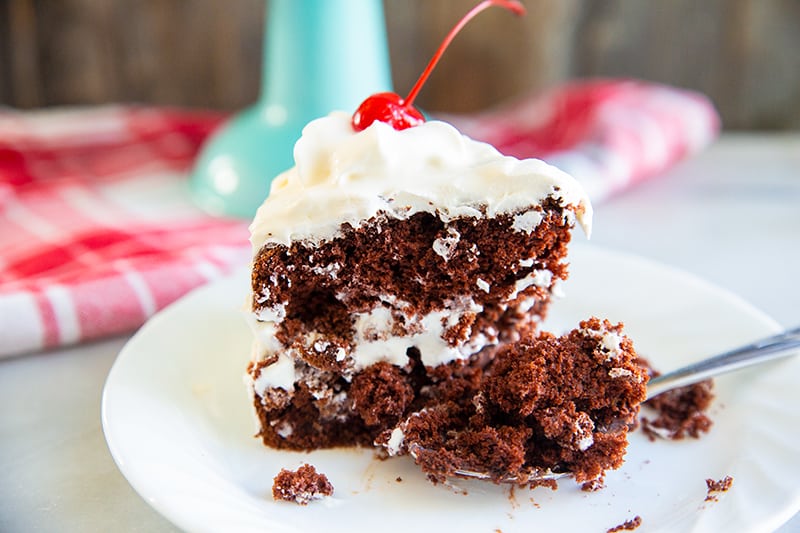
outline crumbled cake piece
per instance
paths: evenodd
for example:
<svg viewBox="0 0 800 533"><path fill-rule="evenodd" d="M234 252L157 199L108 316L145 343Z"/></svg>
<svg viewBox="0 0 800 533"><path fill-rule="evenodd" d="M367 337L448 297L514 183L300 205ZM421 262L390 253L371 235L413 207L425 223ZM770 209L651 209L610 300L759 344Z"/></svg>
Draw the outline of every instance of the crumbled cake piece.
<svg viewBox="0 0 800 533"><path fill-rule="evenodd" d="M614 527L607 530L607 533L616 533L622 531L631 531L637 529L641 525L642 521L641 517L637 515L634 518Z"/></svg>
<svg viewBox="0 0 800 533"><path fill-rule="evenodd" d="M726 492L731 488L733 481L733 477L729 476L726 476L720 480L706 479L707 493L705 501L718 501L718 497L721 493Z"/></svg>
<svg viewBox="0 0 800 533"><path fill-rule="evenodd" d="M304 464L295 471L282 469L274 479L272 491L274 500L282 500L296 503L300 505L306 505L312 501L333 495L334 489L325 474L317 472L313 465Z"/></svg>
<svg viewBox="0 0 800 533"><path fill-rule="evenodd" d="M647 370L638 364L632 342L622 334L622 326L593 318L581 323L579 328L559 338L549 333L527 337L499 348L494 360L485 371L476 394L450 398L414 413L392 430L385 432L379 440L392 455L409 453L433 482L442 482L452 476L470 477L463 471L484 473L493 482L511 482L527 485L529 476L548 473L570 473L578 483L600 482L606 470L618 468L622 464L627 444L627 434L638 413L639 405L646 397Z"/></svg>
<svg viewBox="0 0 800 533"><path fill-rule="evenodd" d="M603 477L597 479L591 480L584 482L581 486L581 490L585 492L593 492L597 491L601 489L605 486ZM632 425L630 430L633 429Z"/></svg>
<svg viewBox="0 0 800 533"><path fill-rule="evenodd" d="M712 380L707 380L702 382L665 392L645 402L644 406L655 411L656 417L651 419L647 415L641 418L642 430L649 439L654 441L656 437L678 440L689 437L698 438L709 431L713 423L706 413L714 398ZM652 372L652 377L657 376L658 372Z"/></svg>

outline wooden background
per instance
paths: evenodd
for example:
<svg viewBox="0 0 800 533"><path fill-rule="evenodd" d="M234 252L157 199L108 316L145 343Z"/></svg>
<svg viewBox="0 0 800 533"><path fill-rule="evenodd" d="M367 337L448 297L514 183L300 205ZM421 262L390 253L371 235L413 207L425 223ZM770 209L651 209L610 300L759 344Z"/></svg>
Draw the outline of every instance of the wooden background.
<svg viewBox="0 0 800 533"><path fill-rule="evenodd" d="M800 0L523 0L530 13L520 20L498 9L489 10L471 23L454 42L417 101L426 109L457 112L482 109L568 79L589 76L633 76L699 90L709 95L718 106L728 129L787 129L800 127ZM0 0L0 104L26 108L55 105L130 102L237 109L253 101L258 93L264 1L255 0ZM395 87L402 94L409 89L447 31L477 0L384 0Z"/></svg>

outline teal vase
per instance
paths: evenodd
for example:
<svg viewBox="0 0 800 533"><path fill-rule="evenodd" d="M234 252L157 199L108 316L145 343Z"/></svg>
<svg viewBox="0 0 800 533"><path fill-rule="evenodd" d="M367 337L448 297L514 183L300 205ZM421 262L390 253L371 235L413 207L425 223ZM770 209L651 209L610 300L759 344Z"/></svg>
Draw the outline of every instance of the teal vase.
<svg viewBox="0 0 800 533"><path fill-rule="evenodd" d="M190 178L190 186L194 199L204 209L214 214L238 217L252 217L268 193L272 179L293 165L293 148L305 124L334 110L354 111L363 100L372 93L391 90L391 75L382 2L378 0L270 0L267 7L260 97L256 104L233 117L212 136L203 148Z"/></svg>

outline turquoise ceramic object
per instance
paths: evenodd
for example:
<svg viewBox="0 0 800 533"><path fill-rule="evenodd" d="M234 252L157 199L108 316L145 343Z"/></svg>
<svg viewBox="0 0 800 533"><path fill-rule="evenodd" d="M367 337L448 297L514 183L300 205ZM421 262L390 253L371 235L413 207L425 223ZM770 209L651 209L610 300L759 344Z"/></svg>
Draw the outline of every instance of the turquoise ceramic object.
<svg viewBox="0 0 800 533"><path fill-rule="evenodd" d="M234 117L210 138L197 161L190 182L193 196L201 207L214 214L244 217L251 217L267 195L273 178L293 165L293 147L305 124L334 110L354 111L363 100L372 93L391 90L391 77L382 2L378 0L271 0L268 4L265 32L261 94L258 103Z"/></svg>

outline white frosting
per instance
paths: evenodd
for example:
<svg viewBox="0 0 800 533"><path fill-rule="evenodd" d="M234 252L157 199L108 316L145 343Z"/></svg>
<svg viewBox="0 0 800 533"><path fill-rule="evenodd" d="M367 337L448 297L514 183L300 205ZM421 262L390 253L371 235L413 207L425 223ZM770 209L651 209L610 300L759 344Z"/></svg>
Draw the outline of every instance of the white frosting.
<svg viewBox="0 0 800 533"><path fill-rule="evenodd" d="M409 362L405 351L408 346L408 337L396 337L391 334L393 325L395 321L390 310L382 306L377 306L369 312L356 314L354 322L354 349L352 354L356 371L381 361L385 361L398 366L403 366Z"/></svg>
<svg viewBox="0 0 800 533"><path fill-rule="evenodd" d="M576 418L573 426L574 432L574 436L576 440L575 445L578 450L585 451L594 444L593 431L595 426L589 415L584 412L579 412Z"/></svg>
<svg viewBox="0 0 800 533"><path fill-rule="evenodd" d="M593 337L600 341L600 348L607 354L606 361L610 361L620 357L622 350L621 344L622 340L622 336L613 331L603 331L591 329L582 329L581 332L586 335Z"/></svg>
<svg viewBox="0 0 800 533"><path fill-rule="evenodd" d="M255 392L261 396L264 396L264 391L270 388L281 388L287 391L293 390L293 385L295 381L295 369L294 362L290 357L283 353L278 356L277 362L261 368L259 375L254 380L253 384Z"/></svg>
<svg viewBox="0 0 800 533"><path fill-rule="evenodd" d="M487 293L490 293L491 287L489 283L481 278L478 278L476 281L477 286L482 290Z"/></svg>
<svg viewBox="0 0 800 533"><path fill-rule="evenodd" d="M255 315L258 321L263 322L280 322L286 317L286 306L289 302L284 302L271 307L265 307L255 312Z"/></svg>
<svg viewBox="0 0 800 533"><path fill-rule="evenodd" d="M447 236L445 237L437 238L433 243L432 247L435 253L441 256L446 261L449 259L457 246L460 239L460 235L458 231L451 227L447 228Z"/></svg>
<svg viewBox="0 0 800 533"><path fill-rule="evenodd" d="M630 370L622 368L612 368L607 374L612 378L627 377L632 375L632 372Z"/></svg>
<svg viewBox="0 0 800 533"><path fill-rule="evenodd" d="M517 308L519 313L525 314L536 304L538 300L534 297L530 297L525 299L518 304Z"/></svg>
<svg viewBox="0 0 800 533"><path fill-rule="evenodd" d="M537 270L530 273L523 278L516 281L514 289L508 299L513 299L517 297L519 293L531 286L535 286L543 288L547 288L550 286L552 279L552 273L548 270Z"/></svg>
<svg viewBox="0 0 800 533"><path fill-rule="evenodd" d="M280 424L275 428L277 435L284 439L290 437L293 433L293 426L288 422L284 420L280 422Z"/></svg>
<svg viewBox="0 0 800 533"><path fill-rule="evenodd" d="M523 231L529 235L539 224L543 220L543 215L537 211L528 211L515 216L513 221L512 228L517 231Z"/></svg>
<svg viewBox="0 0 800 533"><path fill-rule="evenodd" d="M402 447L405 439L405 435L402 429L397 427L392 430L389 439L385 446L387 451L390 456L394 456L399 454L402 450Z"/></svg>
<svg viewBox="0 0 800 533"><path fill-rule="evenodd" d="M308 123L295 146L294 155L296 166L278 176L273 182L269 196L259 209L250 227L252 248L257 252L266 242L288 245L295 240L318 242L334 237L342 224L348 223L356 227L382 210L394 217L405 218L419 212L437 213L443 219L482 216L481 209L488 217L516 213L515 228L529 233L541 218L528 209L550 196L559 200L561 204L575 206L577 219L588 236L591 230L592 209L585 191L571 176L539 160L533 159L520 160L502 155L490 145L470 139L447 123L434 121L400 131L378 121L359 133L351 127L349 113L335 112L328 116Z"/></svg>
<svg viewBox="0 0 800 533"><path fill-rule="evenodd" d="M354 314L354 348L351 354L354 370L360 370L378 362L383 361L402 367L408 363L407 349L413 346L420 350L422 364L434 367L454 360L466 358L482 348L491 341L483 336L478 336L471 342L458 347L450 346L442 336L447 329L456 325L465 313L479 313L483 308L470 300L459 302L450 302L446 310L432 312L422 316L415 316L410 323L420 323L419 330L404 336L394 335L395 321L390 310L382 306L378 306L366 313Z"/></svg>
<svg viewBox="0 0 800 533"><path fill-rule="evenodd" d="M293 494L293 497L296 502L302 505L306 505L312 501L321 500L329 500L330 496L317 492L313 490L301 490L303 491L298 491Z"/></svg>
<svg viewBox="0 0 800 533"><path fill-rule="evenodd" d="M594 441L593 434L589 433L584 437L579 440L577 444L577 448L581 451L585 451L593 445Z"/></svg>
<svg viewBox="0 0 800 533"><path fill-rule="evenodd" d="M608 351L611 357L615 358L619 357L621 349L621 345L622 337L614 332L606 332L602 338L602 345L604 349Z"/></svg>
<svg viewBox="0 0 800 533"><path fill-rule="evenodd" d="M561 284L561 279L556 279L551 287L550 292L552 298L557 299L564 298L566 294L565 293Z"/></svg>
<svg viewBox="0 0 800 533"><path fill-rule="evenodd" d="M407 349L414 346L420 351L422 364L434 367L454 360L466 358L497 341L496 336L476 335L473 339L456 347L450 345L443 337L447 329L456 325L466 313L479 313L484 309L470 299L463 298L446 302L447 309L411 318L409 323L419 326L405 335L395 335L397 323L392 310L380 304L367 312L353 314L353 346L349 353L339 346L336 350L335 359L340 362L350 358L347 367L354 372L383 361L401 367L408 364ZM254 392L263 397L268 389L279 388L291 392L297 378L308 382L308 377L297 374L293 361L296 356L292 350L288 350L274 337L278 326L272 322L261 322L251 318L250 322L256 334L252 360L259 361L278 355L277 361L260 369L251 379ZM330 348L330 343L320 339L316 331L306 335L304 345L321 354ZM409 304L385 295L382 300L391 302L401 309Z"/></svg>
<svg viewBox="0 0 800 533"><path fill-rule="evenodd" d="M276 338L277 328L276 322L259 322L253 319L250 323L254 334L254 339L256 344L253 352L255 361L260 361L268 357L272 354L277 353L283 349L283 344Z"/></svg>

